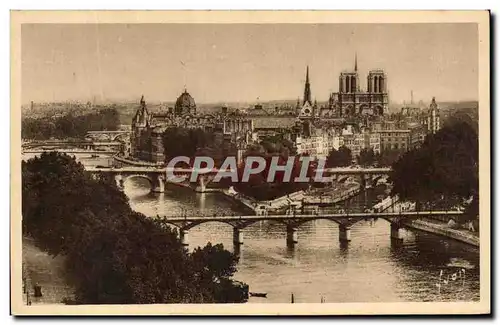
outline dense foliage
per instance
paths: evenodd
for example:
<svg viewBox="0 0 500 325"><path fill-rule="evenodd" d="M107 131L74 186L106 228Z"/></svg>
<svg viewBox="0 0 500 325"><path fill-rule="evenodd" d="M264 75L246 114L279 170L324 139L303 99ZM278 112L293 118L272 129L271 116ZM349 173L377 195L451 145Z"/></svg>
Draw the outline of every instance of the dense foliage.
<svg viewBox="0 0 500 325"><path fill-rule="evenodd" d="M56 117L46 117L34 118L26 117L22 119L22 125L21 134L23 139L45 140L53 138L59 139L74 138L83 138L88 131L111 130L117 130L119 126L119 114L115 108L107 108L96 112L86 114L78 115L69 114Z"/></svg>
<svg viewBox="0 0 500 325"><path fill-rule="evenodd" d="M380 154L376 155L375 159L377 164L381 167L389 167L393 165L401 156L404 152L402 150L394 149L384 149Z"/></svg>
<svg viewBox="0 0 500 325"><path fill-rule="evenodd" d="M352 163L352 154L350 149L345 146L341 146L338 150L334 149L331 150L326 160L326 166L329 167L346 167L351 165Z"/></svg>
<svg viewBox="0 0 500 325"><path fill-rule="evenodd" d="M281 135L274 136L270 136L263 138L260 142L260 147L261 145L263 150L269 154L278 154L287 157L292 155L296 155L297 152L294 143L288 139L285 138Z"/></svg>
<svg viewBox="0 0 500 325"><path fill-rule="evenodd" d="M257 174L250 175L248 182L238 182L232 183L225 179L224 180L227 185L232 185L238 192L258 200L270 200L287 195L294 192L307 189L310 185L305 182L301 183L292 181L299 176L302 165L299 155L295 157L293 167L291 173L290 182L284 181L285 171L277 171L272 182L268 182L269 169L273 157L277 157L279 166L286 165L289 155L294 152L293 145L287 140L284 139L280 140L267 138L260 143L250 146L245 153L244 162L238 166L238 180L242 179L245 167L248 157L262 157L266 162L264 170ZM313 163L311 163L308 170L307 177L313 177L312 173ZM255 162L253 167L256 167Z"/></svg>
<svg viewBox="0 0 500 325"><path fill-rule="evenodd" d="M366 149L368 148L363 148L360 152L360 153L358 157L358 161L359 165L366 167L368 166L372 166L376 161L378 157L374 152L372 148Z"/></svg>
<svg viewBox="0 0 500 325"><path fill-rule="evenodd" d="M435 134L428 136L420 148L406 153L394 164L391 176L394 185L393 193L398 195L403 199L413 200L417 202L429 202L436 204L445 201L448 205L459 204L470 204L468 209L472 212L477 210L479 188L478 167L478 139L477 134L469 124L464 122L460 122L444 127Z"/></svg>
<svg viewBox="0 0 500 325"><path fill-rule="evenodd" d="M215 133L206 131L200 128L192 128L172 127L165 130L162 137L164 148L165 156L167 160L179 156L194 157L199 150L204 149L213 148L216 144Z"/></svg>
<svg viewBox="0 0 500 325"><path fill-rule="evenodd" d="M82 304L164 303L233 302L244 302L246 297L244 288L234 285L230 278L236 270L237 258L220 245L208 245L189 254L182 246L175 231L160 221L148 218L131 210L126 197L107 179L93 180L86 174L82 165L68 156L55 153L43 153L40 158L34 158L22 163L22 193L23 233L33 237L38 245L53 255L62 254L66 256L66 267L75 286L75 302Z"/></svg>
<svg viewBox="0 0 500 325"><path fill-rule="evenodd" d="M300 175L300 172L302 164L297 157L295 158L293 168L292 168L290 181L284 181L284 171L277 171L272 182L268 182L268 178L271 162L273 156L269 155L262 155L266 162L264 170L259 173L250 175L248 182L236 182L232 184L237 191L243 194L258 200L270 200L287 195L300 190L306 190L309 186L309 182L294 182L293 180ZM238 180L242 179L247 158L245 158L245 162L238 167ZM278 165L285 165L287 162L287 158L282 156L276 156L278 159ZM252 168L257 167L255 162L252 166ZM310 168L308 174L308 175L312 175Z"/></svg>

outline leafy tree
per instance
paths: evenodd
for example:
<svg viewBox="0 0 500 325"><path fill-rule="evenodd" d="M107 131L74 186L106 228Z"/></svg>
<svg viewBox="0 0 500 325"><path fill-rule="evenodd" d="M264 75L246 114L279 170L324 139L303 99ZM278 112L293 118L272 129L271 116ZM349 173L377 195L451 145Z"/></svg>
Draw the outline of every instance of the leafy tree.
<svg viewBox="0 0 500 325"><path fill-rule="evenodd" d="M363 166L369 166L373 165L377 157L376 156L372 148L367 149L365 148L361 150L358 159L359 164Z"/></svg>
<svg viewBox="0 0 500 325"><path fill-rule="evenodd" d="M248 156L259 156L264 158L265 162L265 167L263 171L257 174L251 174L247 183L239 182L233 183L229 182L228 185L232 185L237 190L241 193L259 200L270 200L298 191L308 189L308 184L304 183L294 182L293 180L300 175L300 171L302 167L302 163L297 155L294 161L290 176L290 181L284 181L285 171L276 171L273 182L268 182L267 180L269 173L271 162L274 155L267 154L257 150L251 154L245 157L245 162L238 167L238 180L242 179ZM280 154L278 161L278 165L285 165L289 158ZM308 177L311 177L312 173L312 163L308 169Z"/></svg>
<svg viewBox="0 0 500 325"><path fill-rule="evenodd" d="M331 150L327 158L326 162L326 166L329 167L344 167L348 166L352 164L352 154L350 149L345 146L341 146L338 150L334 149Z"/></svg>
<svg viewBox="0 0 500 325"><path fill-rule="evenodd" d="M126 196L104 178L100 180L93 180L85 173L83 166L68 156L53 152L43 154L38 158L31 159L22 165L22 192L23 232L33 237L37 244L53 255L62 254L66 256L66 267L75 287L75 303L83 304L168 303L223 302L245 302L245 287L234 286L230 278L236 270L236 257L219 245L210 245L189 255L181 244L175 231L161 221L151 219L131 210ZM207 276L199 277L201 271Z"/></svg>
<svg viewBox="0 0 500 325"><path fill-rule="evenodd" d="M444 127L435 134L428 136L420 148L407 152L394 164L391 179L394 185L393 192L402 198L422 202L430 201L436 202L445 200L454 204L458 202L463 204L473 198L471 205L478 205L479 182L478 173L478 141L477 134L470 125L464 122L460 122L449 126ZM476 211L476 207L471 207L469 211Z"/></svg>
<svg viewBox="0 0 500 325"><path fill-rule="evenodd" d="M117 130L120 124L118 111L113 108L103 108L96 112L86 112L83 114L77 115L71 110L63 115L57 117L47 116L36 118L25 117L22 119L21 134L23 139L45 140L53 138L61 139L74 138L83 138L88 131L111 130Z"/></svg>
<svg viewBox="0 0 500 325"><path fill-rule="evenodd" d="M165 130L162 136L164 150L167 161L174 157L181 156L194 157L199 150L206 150L211 151L214 149L221 150L217 146L214 135L212 132L205 131L200 128L192 129L180 127L172 127Z"/></svg>
<svg viewBox="0 0 500 325"><path fill-rule="evenodd" d="M386 150L382 150L380 154L376 155L375 158L379 165L383 167L388 167L390 166L397 161L402 154L403 153L399 150L395 149L384 149Z"/></svg>
<svg viewBox="0 0 500 325"><path fill-rule="evenodd" d="M268 154L277 154L282 155L287 157L290 155L296 155L296 148L293 142L282 136L284 135L277 135L275 136L268 136L263 139L260 143L264 150Z"/></svg>

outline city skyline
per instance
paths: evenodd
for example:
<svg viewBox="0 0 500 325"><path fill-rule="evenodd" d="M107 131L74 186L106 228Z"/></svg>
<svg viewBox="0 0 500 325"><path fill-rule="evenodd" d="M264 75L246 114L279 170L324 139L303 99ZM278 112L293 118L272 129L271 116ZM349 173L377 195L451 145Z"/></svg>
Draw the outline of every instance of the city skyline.
<svg viewBox="0 0 500 325"><path fill-rule="evenodd" d="M357 53L358 70L361 89L366 89L366 76L371 69L382 69L387 73L389 98L392 103L409 102L412 90L415 103L421 100L428 101L434 96L442 101L478 100L478 72L477 25L463 24L272 24L235 24L229 31L224 25L187 24L35 25L25 25L22 29L22 102L58 102L74 100L136 101L143 93L148 101L172 102L186 87L198 103L245 102L302 99L306 67L309 65L312 97L320 102L327 101L330 93L338 91L338 77L341 71L354 71L354 58Z"/></svg>

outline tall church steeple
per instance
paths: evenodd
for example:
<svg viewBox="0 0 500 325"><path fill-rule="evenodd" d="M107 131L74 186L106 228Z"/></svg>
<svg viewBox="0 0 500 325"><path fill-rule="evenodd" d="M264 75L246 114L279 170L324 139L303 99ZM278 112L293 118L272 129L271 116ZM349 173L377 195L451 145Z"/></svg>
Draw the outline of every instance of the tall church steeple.
<svg viewBox="0 0 500 325"><path fill-rule="evenodd" d="M357 72L358 71L357 56L357 51L355 54L355 62L354 71Z"/></svg>
<svg viewBox="0 0 500 325"><path fill-rule="evenodd" d="M312 105L311 96L311 92L309 78L309 68L307 65L306 72L306 80L305 84L304 95L303 103L304 105L307 101L310 105Z"/></svg>

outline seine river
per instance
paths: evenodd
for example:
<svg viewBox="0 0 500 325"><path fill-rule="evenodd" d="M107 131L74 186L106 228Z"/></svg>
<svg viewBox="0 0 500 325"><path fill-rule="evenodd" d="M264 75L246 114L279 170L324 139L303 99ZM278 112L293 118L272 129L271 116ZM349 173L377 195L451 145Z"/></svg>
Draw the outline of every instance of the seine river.
<svg viewBox="0 0 500 325"><path fill-rule="evenodd" d="M298 230L298 244L292 249L287 248L285 225L263 221L244 228L244 243L240 250L240 260L234 278L249 284L251 292L267 292L267 298L250 297L249 303L289 303L293 292L295 303L306 302L366 302L435 301L468 301L479 300L479 254L477 249L463 244L425 233L406 230L403 244L391 243L389 222L380 219L376 221L363 221L354 225L351 232L352 240L347 246L339 244L337 224L327 220L320 220L303 224ZM165 193L157 194L150 193L147 181L139 179L129 179L125 191L129 198L132 208L148 216L227 213L244 213L241 206L219 193L196 193L186 188L168 185ZM199 225L189 231L189 250L210 243L222 243L226 249L233 250L231 225L215 222ZM361 194L349 204L359 208L359 202L365 202L365 194ZM367 195L368 202L377 196L372 192ZM457 274L457 279L453 281L453 274ZM439 282L441 269L443 274ZM449 278L448 284L443 282Z"/></svg>
<svg viewBox="0 0 500 325"><path fill-rule="evenodd" d="M244 243L240 250L240 260L234 278L249 284L251 292L267 292L267 298L250 297L249 303L289 303L293 294L295 303L344 302L479 301L479 250L464 244L422 232L406 230L403 243L391 243L389 222L381 219L376 221L362 221L352 227L350 244L344 245L339 244L337 224L327 220L319 220L303 224L298 230L298 243L293 250L286 247L286 226L271 222L260 222L243 229ZM167 184L166 193L149 193L148 181L138 178L132 178L125 183L125 192L129 198L132 208L148 216L165 215L208 214L221 213L236 214L245 212L240 205L219 193L196 193L189 189ZM226 249L233 250L231 226L223 223L210 222L195 227L189 231L189 250L204 245L208 242L223 244ZM351 208L360 209L360 203L369 202L382 193L384 189L376 189L367 194L363 193L349 202ZM110 158L103 157L99 159L78 159L86 165L106 164ZM462 274L466 274L453 281L453 274ZM34 155L24 155L25 160Z"/></svg>

